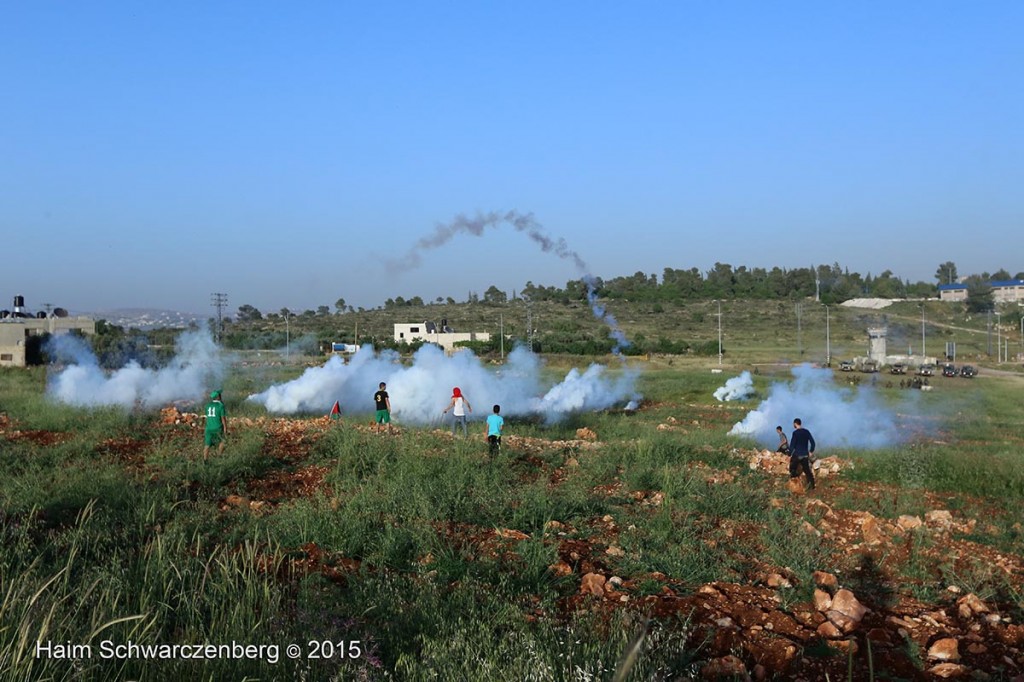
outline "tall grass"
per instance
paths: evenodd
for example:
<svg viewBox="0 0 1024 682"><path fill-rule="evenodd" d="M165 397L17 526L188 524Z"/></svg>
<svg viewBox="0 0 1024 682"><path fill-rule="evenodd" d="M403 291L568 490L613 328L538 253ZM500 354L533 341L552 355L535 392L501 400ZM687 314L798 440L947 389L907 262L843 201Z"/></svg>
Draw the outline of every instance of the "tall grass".
<svg viewBox="0 0 1024 682"><path fill-rule="evenodd" d="M641 582L638 594L657 593L665 581L680 591L714 580L742 580L765 563L794 571L800 588L783 593L784 603L809 598L810 574L836 560L831 548L804 532L800 508L772 509L773 488L730 453L741 442L724 435L737 410L712 404L710 394L724 378L675 364L643 374L640 389L659 405L633 414L582 414L550 426L535 420L508 420L511 434L570 440L582 426L598 433L598 447L574 448L553 444L523 453L509 446L490 458L480 437L454 440L410 427L399 436L365 433L341 424L324 432L299 463L278 459L260 429L235 429L224 453L203 462L200 433L156 426L154 413L71 409L41 399L42 374L27 372L0 386L0 402L21 428L60 431L63 439L47 446L26 438L2 442L0 501L0 679L411 679L608 679L644 621L642 611L566 613L567 598L579 593L581 561L566 578L548 569L563 557L565 541L587 541L598 570L628 578L659 572L666 578ZM834 503L891 516L925 511L924 490L959 494L956 503L969 508L972 494L996 508L1014 509L1024 493L1015 429L1021 415L1010 390L978 381L978 417L951 424L942 439L969 441L963 449L932 442L878 452L845 451L858 465L841 473L851 492ZM314 638L359 639L367 643L361 661L211 661L57 661L33 655L38 640L94 644L104 639L150 643L213 642L278 643ZM927 585L953 584L1004 604L1022 603L1020 590L978 564L935 564L932 547L921 543L899 569L907 584L899 589L931 598ZM631 679L672 679L694 675L695 648L682 621L650 622ZM321 490L260 509L222 508L225 495L259 489L250 482L310 465L329 467ZM1001 530L996 542L1019 553L1022 541L1011 514L984 519ZM134 441L127 458L104 444L113 437ZM866 502L857 483L892 483ZM258 379L238 380L232 390L239 396ZM671 415L678 427L666 433L655 428ZM732 480L708 483L708 476L729 470ZM526 539L502 538L495 530L525 532ZM564 536L546 529L551 520L567 525ZM877 577L879 567L866 565L859 574ZM609 544L622 548L624 556L604 553ZM328 580L322 566L339 568Z"/></svg>
<svg viewBox="0 0 1024 682"><path fill-rule="evenodd" d="M5 551L0 566L0 582L3 586L0 605L0 679L166 679L181 677L192 679L293 678L312 663L292 662L282 654L279 661L217 659L200 664L181 658L158 660L101 660L101 641L142 644L280 644L294 641L303 643L314 633L297 628L299 614L314 608L315 595L297 596L276 579L283 569L282 557L273 544L252 539L235 546L209 546L205 539L182 534L154 535L136 552L127 547L100 557L90 554L86 545L103 532L91 504L80 513L59 561L48 564L38 557L28 565L16 565L19 559ZM69 661L37 654L37 643L92 645L92 657ZM341 660L315 663L321 672L339 672ZM20 532L31 534L32 529L26 526ZM338 634L321 629L324 636Z"/></svg>

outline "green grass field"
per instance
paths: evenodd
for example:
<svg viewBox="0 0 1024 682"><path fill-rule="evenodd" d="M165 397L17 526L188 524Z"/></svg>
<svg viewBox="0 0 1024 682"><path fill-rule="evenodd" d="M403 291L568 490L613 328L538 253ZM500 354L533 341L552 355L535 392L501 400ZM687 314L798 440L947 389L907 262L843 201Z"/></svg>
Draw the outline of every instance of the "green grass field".
<svg viewBox="0 0 1024 682"><path fill-rule="evenodd" d="M947 342L957 343L957 362L971 362L985 367L997 365L995 351L1000 334L1009 340L1009 355L1024 353L1018 324L1004 324L1001 333L994 329L995 317L965 314L962 304L936 301L901 301L881 310L829 306L827 340L825 306L811 301L782 301L730 300L722 302L722 333L725 356L730 365L784 362L825 362L828 346L834 362L867 353L867 326L887 325L890 353L904 353L910 348L920 354L922 311L925 318L925 349L930 356L942 357ZM393 323L447 319L457 330L489 332L497 338L501 319L506 335L524 340L528 313L526 303L520 300L501 304L441 304L365 311L318 317L295 317L291 321L294 338L305 335L321 340L353 342L357 333L361 343L392 339ZM643 347L663 339L672 343L709 344L705 358L717 362L718 306L712 301L666 302L651 304L612 300L605 303L629 338ZM581 303L565 305L552 302L534 302L530 307L537 340L576 338L605 340L608 328L594 318L588 306ZM279 319L234 324L228 328L243 337L277 334L283 347L284 321ZM1004 307L1004 321L1012 319L1016 308ZM1002 368L1021 372L1021 362L1005 364Z"/></svg>
<svg viewBox="0 0 1024 682"><path fill-rule="evenodd" d="M411 427L392 437L357 424L308 418L270 422L254 405L228 402L229 415L240 421L224 454L203 462L200 430L163 422L155 412L74 409L46 401L44 369L0 371L0 529L0 678L43 680L200 679L611 680L636 634L645 633L627 679L678 679L698 674L707 660L734 651L752 669L766 631L742 631L724 643L694 604L703 585L732 586L752 599L767 598L763 575L781 573L793 587L760 611L794 624L812 597L814 570L835 573L879 614L920 600L932 611L952 603L948 586L980 596L1017 624L1024 618L1024 542L1019 511L1024 495L1019 377L948 380L923 398L938 427L908 445L883 450L831 452L854 465L823 481L818 496L839 519L866 512L884 521L944 508L965 523L947 535L894 535L880 547L852 548L833 537L807 534L806 524L822 524L822 511L787 493L784 479L746 466L753 444L725 435L752 405L718 404L710 393L739 370L774 354L769 346L716 376L705 359L659 358L640 362L643 410L584 414L552 427L510 419L508 445L492 460L481 442ZM866 628L850 636L862 646L852 657L795 627L790 635L766 632L800 652L770 674L839 679L887 670L888 679L915 679L928 666L913 638L864 654ZM146 645L242 644L279 646L277 656L189 661L178 652L156 660L103 657L103 642ZM71 661L37 653L37 643L91 645L92 657ZM242 396L267 378L240 366L229 376L225 395ZM589 572L623 581L601 598L581 594L581 577ZM966 662L997 677L1011 668L980 655ZM760 394L788 372L768 367L754 378ZM584 426L599 435L597 447L572 439ZM1013 557L1006 570L992 564L996 555ZM299 646L300 657L288 658L286 644Z"/></svg>

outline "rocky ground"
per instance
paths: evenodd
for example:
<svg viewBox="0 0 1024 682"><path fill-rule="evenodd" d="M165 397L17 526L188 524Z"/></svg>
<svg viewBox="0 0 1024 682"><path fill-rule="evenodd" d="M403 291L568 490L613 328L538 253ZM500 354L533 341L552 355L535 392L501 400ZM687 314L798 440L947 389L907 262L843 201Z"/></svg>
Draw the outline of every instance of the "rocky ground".
<svg viewBox="0 0 1024 682"><path fill-rule="evenodd" d="M892 519L834 506L831 501L850 494L867 499L891 493L882 485L845 482L844 475L855 463L830 456L813 462L819 485L811 492L788 481L788 457L765 450L734 450L735 471L696 467L708 485L731 482L743 467L761 473L777 491L770 504L804 517L803 532L820 538L836 552L833 565L847 567L842 574L816 570L811 602L794 602L790 594L802 586L789 568L763 564L743 582L714 582L686 592L663 574L620 576L610 570L606 560L625 554L616 539L620 531L612 515L593 520L586 540L573 539L579 532L557 520L547 523L545 542L557 543L560 560L548 568L554 575L578 582L578 592L562 600L564 611L636 609L668 622L679 617L692 631L691 641L703 643L701 674L706 679L788 679L801 680L844 679L850 655L888 679L1006 679L1024 682L1024 623L1014 622L1018 604L986 601L953 585L940 585L942 599L925 604L899 588L900 577L894 572L918 547L914 560L955 567L962 561L1004 573L1011 584L1024 586L1024 556L1002 553L990 546L967 539L985 520L944 509L944 497L924 492L930 509L922 516L902 515ZM224 499L224 509L241 506L261 511L294 497L324 490L325 466L298 466L289 473L279 472L248 484L251 498L232 496ZM579 429L576 439L561 441L509 436L503 444L543 470L545 466L532 455L556 449L567 453L564 464L544 472L556 486L590 449L603 447L593 430ZM312 440L335 422L324 418L315 420L258 419L244 425L265 428L279 448L277 456L299 463ZM450 539L480 555L514 560L515 544L530 537L521 531L453 525L443 529ZM301 549L303 570L319 570L336 582L359 562L327 555L314 546ZM623 491L620 486L603 491L609 495L628 494L639 505L656 507L662 503L660 491ZM164 423L199 424L195 415L166 413ZM699 419L685 425L670 417L658 430L701 428ZM349 425L343 427L372 431L372 425ZM536 611L527 618L544 618L554 615ZM433 558L426 555L420 561L427 569ZM661 585L658 593L650 594L652 584Z"/></svg>
<svg viewBox="0 0 1024 682"><path fill-rule="evenodd" d="M730 483L743 472L755 472L772 491L771 506L802 518L802 532L831 548L830 564L813 573L813 585L804 585L792 569L756 559L742 579L687 588L663 574L618 575L611 567L624 553L618 521L612 514L590 520L585 528L573 528L557 518L546 525L542 542L557 547L558 560L548 568L553 576L575 586L559 600L559 614L526 608L525 619L559 618L578 610L601 614L629 608L664 623L678 623L689 630L689 641L699 645L700 675L706 679L847 679L848 660L855 660L858 677L865 671L879 679L1004 679L1024 682L1024 632L1020 598L1024 583L1024 555L997 550L998 543L977 542L979 535L995 531L985 518L985 507L949 509L947 497L922 491L927 513L890 518L850 508L849 499L877 500L894 493L890 487L847 480L853 462L830 456L814 462L819 484L813 492L787 483L788 458L768 451L732 450L734 466L726 470L694 465L694 471L710 486ZM328 428L349 428L372 432L373 426L324 419L234 419L231 428L263 429L272 455L287 465L245 483L246 493L224 496L219 507L227 515L242 509L264 515L298 497L333 493L325 482L332 462L308 463L310 448ZM510 436L504 441L536 475L558 486L591 450L605 447L597 433L582 428L573 440L558 441ZM516 544L531 537L518 530L447 524L437 529L468 554L515 561ZM318 572L340 585L359 568L359 562L309 545L290 549L290 571ZM942 576L977 571L979 565L1017 589L1016 593L980 596L954 584L935 584ZM194 431L203 428L200 416L169 407L160 412L160 429ZM129 467L142 467L139 440L124 438L104 442L104 449ZM658 509L664 496L657 490L629 490L614 484L602 492L626 498L640 509ZM5 417L0 422L0 436L9 440L28 439L43 445L60 441L62 434L21 431ZM699 420L684 423L670 418L656 428L667 432L700 428ZM724 520L719 524L727 537L742 538L747 529ZM560 465L549 464L534 455L555 450L566 453ZM925 566L915 584L901 568L913 561ZM431 555L419 559L426 580L430 578ZM934 595L922 602L918 594Z"/></svg>

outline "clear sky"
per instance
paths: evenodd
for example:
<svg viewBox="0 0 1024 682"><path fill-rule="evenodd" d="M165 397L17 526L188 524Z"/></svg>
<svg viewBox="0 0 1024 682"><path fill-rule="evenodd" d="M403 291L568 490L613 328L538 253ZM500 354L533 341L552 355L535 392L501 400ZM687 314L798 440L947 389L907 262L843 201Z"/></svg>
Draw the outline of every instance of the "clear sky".
<svg viewBox="0 0 1024 682"><path fill-rule="evenodd" d="M714 265L799 267L836 261L864 274L890 269L906 278L931 281L938 264L953 259L961 273L1024 269L1024 3L1020 2L428 2L85 2L13 1L5 4L0 29L0 305L23 293L31 309L47 302L78 310L155 306L208 313L211 292L227 292L231 309L246 302L264 311L315 308L340 298L370 308L393 296L464 299L470 290L521 288L525 282L561 285L579 274L569 262L541 252L524 235L503 227L480 238L463 236L427 254L416 271L390 273L383 263L458 214L510 210L533 214L552 237L563 237L599 277Z"/></svg>

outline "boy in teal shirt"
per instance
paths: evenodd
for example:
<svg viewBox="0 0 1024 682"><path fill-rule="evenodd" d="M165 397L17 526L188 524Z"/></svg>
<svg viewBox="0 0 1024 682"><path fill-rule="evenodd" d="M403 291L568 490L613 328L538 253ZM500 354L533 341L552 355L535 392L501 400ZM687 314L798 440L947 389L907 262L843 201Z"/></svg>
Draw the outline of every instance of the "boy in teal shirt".
<svg viewBox="0 0 1024 682"><path fill-rule="evenodd" d="M492 414L487 417L486 422L486 434L489 445L489 454L492 456L497 454L500 450L501 438L504 420L500 415L500 405L494 405Z"/></svg>

